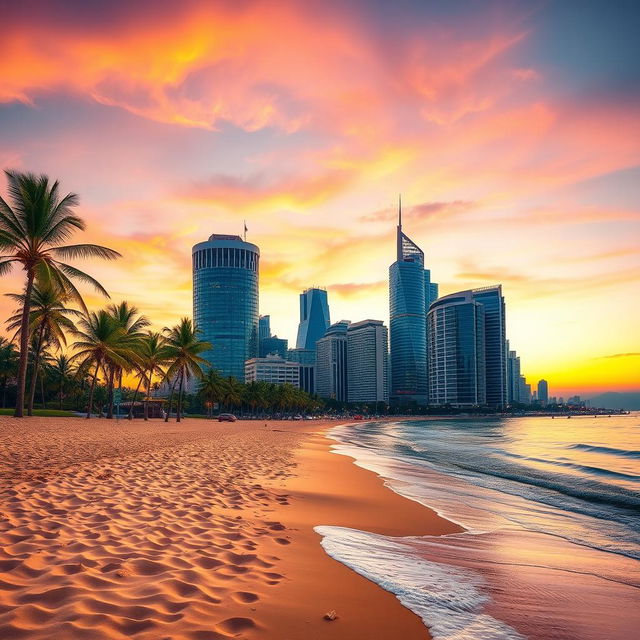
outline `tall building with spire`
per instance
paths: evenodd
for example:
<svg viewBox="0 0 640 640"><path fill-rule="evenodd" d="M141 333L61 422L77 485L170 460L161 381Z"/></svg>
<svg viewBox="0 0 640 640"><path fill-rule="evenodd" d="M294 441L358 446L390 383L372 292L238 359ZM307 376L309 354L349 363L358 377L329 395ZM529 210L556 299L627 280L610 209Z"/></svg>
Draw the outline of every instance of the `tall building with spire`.
<svg viewBox="0 0 640 640"><path fill-rule="evenodd" d="M430 303L437 298L438 293L437 284L431 282L429 270L424 268L424 252L402 231L402 214L401 201L399 198L397 234L397 259L389 268L391 388L390 395L392 403L426 405L428 401L427 326L427 312Z"/></svg>

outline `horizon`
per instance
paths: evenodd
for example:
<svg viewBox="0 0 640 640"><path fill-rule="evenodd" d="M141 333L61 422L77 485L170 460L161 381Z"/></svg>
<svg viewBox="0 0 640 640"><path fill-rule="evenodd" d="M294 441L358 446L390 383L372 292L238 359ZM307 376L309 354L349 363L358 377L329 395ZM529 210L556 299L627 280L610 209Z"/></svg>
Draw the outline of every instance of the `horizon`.
<svg viewBox="0 0 640 640"><path fill-rule="evenodd" d="M566 3L401 3L395 13L382 3L356 3L347 9L338 3L190 3L146 3L88 7L76 2L49 2L36 14L27 3L6 9L0 96L0 167L46 174L82 199L77 211L88 223L86 238L122 252L123 258L112 264L77 261L106 287L115 303L126 298L160 328L192 314L191 247L214 233L244 235L261 248L260 314L271 316L272 332L295 346L299 292L316 285L327 289L332 321L374 318L389 323L388 268L394 261L397 194L402 193L404 231L425 251L425 264L442 295L502 283L506 301L507 337L533 390L540 379L548 380L550 397L640 391L639 287L640 283L640 145L639 44L632 34L640 8L622 1L613 13L604 2L581 3L578 11ZM3 293L22 289L22 273L16 269L3 280ZM83 287L90 308L106 302ZM0 315L7 318L14 305L2 295Z"/></svg>

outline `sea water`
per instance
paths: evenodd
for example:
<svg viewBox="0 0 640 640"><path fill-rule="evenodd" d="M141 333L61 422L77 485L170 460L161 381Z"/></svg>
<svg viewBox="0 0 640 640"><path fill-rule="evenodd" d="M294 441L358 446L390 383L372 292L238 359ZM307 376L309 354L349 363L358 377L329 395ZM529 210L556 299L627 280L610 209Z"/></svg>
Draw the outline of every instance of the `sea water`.
<svg viewBox="0 0 640 640"><path fill-rule="evenodd" d="M358 465L380 474L389 488L428 507L465 528L465 532L447 535L395 538L333 526L317 526L326 553L395 594L403 604L421 617L435 639L475 640L517 638L572 640L623 640L640 637L640 415L575 417L570 420L544 417L431 419L389 422L370 422L333 428L334 451L354 457Z"/></svg>

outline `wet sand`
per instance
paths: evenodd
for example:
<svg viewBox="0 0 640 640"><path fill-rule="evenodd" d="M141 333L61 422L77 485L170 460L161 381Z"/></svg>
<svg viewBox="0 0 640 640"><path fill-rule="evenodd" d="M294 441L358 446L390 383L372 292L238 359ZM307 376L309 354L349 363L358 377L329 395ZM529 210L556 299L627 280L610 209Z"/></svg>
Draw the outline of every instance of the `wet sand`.
<svg viewBox="0 0 640 640"><path fill-rule="evenodd" d="M215 640L223 638L308 639L413 639L430 637L421 621L393 596L324 554L314 525L348 526L391 535L437 534L460 530L433 512L386 489L376 475L355 466L348 457L329 453L330 441L321 434L336 422L247 422L223 423L192 419L179 423L42 418L18 420L4 416L0 418L0 636L4 639L109 640L135 637L142 640ZM337 619L326 622L323 615L335 609Z"/></svg>

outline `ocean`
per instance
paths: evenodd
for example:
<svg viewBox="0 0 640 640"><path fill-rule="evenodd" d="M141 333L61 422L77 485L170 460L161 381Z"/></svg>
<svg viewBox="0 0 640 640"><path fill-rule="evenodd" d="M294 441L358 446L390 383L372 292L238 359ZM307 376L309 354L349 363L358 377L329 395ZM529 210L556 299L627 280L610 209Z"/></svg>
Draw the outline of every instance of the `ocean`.
<svg viewBox="0 0 640 640"><path fill-rule="evenodd" d="M367 422L333 428L329 436L336 441L333 451L354 457L357 464L378 474L393 491L428 506L466 531L445 536L387 537L364 531L324 525L315 527L328 554L396 595L403 604L420 616L436 640L496 640L527 638L545 640L627 640L640 637L640 415L558 418L539 417L426 419L413 421Z"/></svg>

